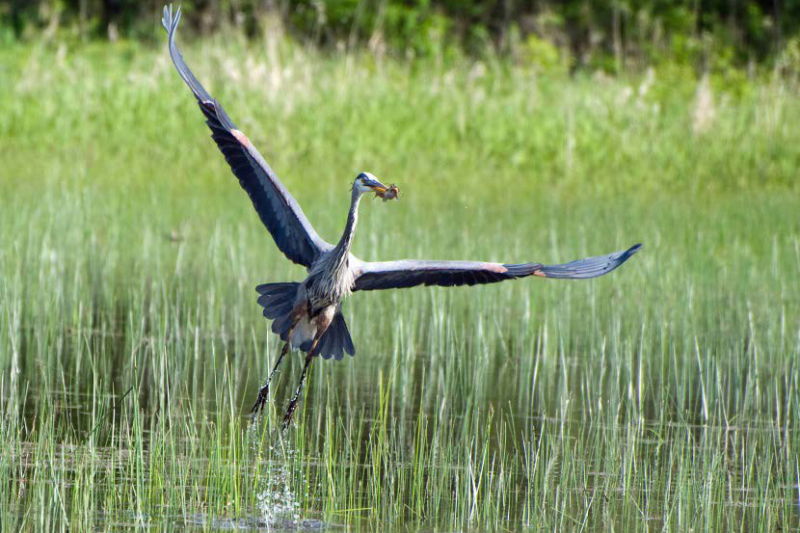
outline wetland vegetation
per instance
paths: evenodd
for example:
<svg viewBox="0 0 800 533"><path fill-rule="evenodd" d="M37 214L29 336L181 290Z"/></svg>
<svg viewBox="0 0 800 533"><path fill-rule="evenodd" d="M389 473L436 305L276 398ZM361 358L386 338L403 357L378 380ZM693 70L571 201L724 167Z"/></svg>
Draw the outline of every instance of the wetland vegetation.
<svg viewBox="0 0 800 533"><path fill-rule="evenodd" d="M644 243L644 249L622 268L603 278L585 282L530 279L476 288L429 288L358 294L344 305L358 355L313 365L294 428L281 435L280 417L302 365L297 357L284 366L265 416L252 420L247 413L280 347L255 303L257 283L300 279L305 273L280 255L213 143L187 90L174 72L164 45L154 49L133 44L12 44L0 51L0 450L0 531L247 529L425 531L789 531L798 530L800 370L800 226L797 171L800 161L800 101L795 83L768 75L733 85L723 77L699 78L662 68L627 76L545 73L501 60L406 61L311 51L281 38L254 43L219 37L182 45L188 62L275 169L323 237L334 241L345 222L349 184L361 169L402 187L401 202L364 204L353 253L365 259L427 258L562 262Z"/></svg>

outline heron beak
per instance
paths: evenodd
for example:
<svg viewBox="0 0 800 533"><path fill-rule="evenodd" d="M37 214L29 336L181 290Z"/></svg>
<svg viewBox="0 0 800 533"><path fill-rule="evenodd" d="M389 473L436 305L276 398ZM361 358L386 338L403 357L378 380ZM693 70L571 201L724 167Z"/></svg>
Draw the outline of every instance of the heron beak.
<svg viewBox="0 0 800 533"><path fill-rule="evenodd" d="M399 191L397 187L393 185L387 186L372 177L366 176L362 176L365 185L370 188L371 191L375 193L375 197L381 198L385 201L397 198Z"/></svg>

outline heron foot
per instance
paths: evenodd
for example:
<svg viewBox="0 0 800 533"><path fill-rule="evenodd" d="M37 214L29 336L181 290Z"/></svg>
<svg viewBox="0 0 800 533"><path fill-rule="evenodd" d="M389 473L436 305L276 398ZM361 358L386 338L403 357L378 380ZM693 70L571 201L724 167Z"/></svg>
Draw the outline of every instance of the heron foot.
<svg viewBox="0 0 800 533"><path fill-rule="evenodd" d="M287 408L284 418L282 429L285 431L291 423L295 411L298 403L298 398L293 398L290 402Z"/></svg>
<svg viewBox="0 0 800 533"><path fill-rule="evenodd" d="M265 385L261 388L257 399L251 410L251 413L256 414L262 410L268 401L268 397L270 384L286 354L289 352L290 342L286 342L284 345L279 357L269 376ZM290 331L290 339L291 337L291 329Z"/></svg>
<svg viewBox="0 0 800 533"><path fill-rule="evenodd" d="M308 369L312 361L316 354L316 350L319 337L317 337L314 342L306 357L305 363L301 374L300 381L293 397L289 404L285 415L282 429L285 431L291 422L298 403L299 399L307 374Z"/></svg>
<svg viewBox="0 0 800 533"><path fill-rule="evenodd" d="M258 414L265 406L268 401L269 388L269 384L267 384L260 389L260 390L256 401L251 410L251 413Z"/></svg>

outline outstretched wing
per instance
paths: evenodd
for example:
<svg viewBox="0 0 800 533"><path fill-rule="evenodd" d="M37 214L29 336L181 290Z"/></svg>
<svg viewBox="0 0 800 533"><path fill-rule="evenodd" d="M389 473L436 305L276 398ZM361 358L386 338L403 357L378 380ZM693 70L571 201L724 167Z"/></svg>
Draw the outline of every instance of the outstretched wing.
<svg viewBox="0 0 800 533"><path fill-rule="evenodd" d="M175 36L181 14L179 8L173 17L171 6L164 8L162 23L169 36L169 51L176 69L193 93L212 133L212 137L240 182L241 187L248 193L260 218L272 235L279 249L293 262L309 267L320 253L333 247L318 236L298 204L245 135L239 131L216 100L212 98L186 65L175 43Z"/></svg>
<svg viewBox="0 0 800 533"><path fill-rule="evenodd" d="M506 264L464 261L441 261L407 260L383 262L366 262L361 265L353 290L373 290L411 287L421 285L456 286L494 283L533 275L545 278L582 279L601 276L617 268L641 248L641 243L626 250L607 255L583 259L564 264L548 266L538 263Z"/></svg>

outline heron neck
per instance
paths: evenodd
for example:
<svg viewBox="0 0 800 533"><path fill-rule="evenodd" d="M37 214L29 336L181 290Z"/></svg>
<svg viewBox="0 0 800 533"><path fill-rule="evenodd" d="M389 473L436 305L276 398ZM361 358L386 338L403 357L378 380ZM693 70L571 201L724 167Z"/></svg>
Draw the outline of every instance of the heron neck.
<svg viewBox="0 0 800 533"><path fill-rule="evenodd" d="M341 260L344 259L348 256L354 235L358 217L358 208L362 195L356 190L354 190L351 199L351 203L346 225L340 240L335 249L336 257Z"/></svg>

